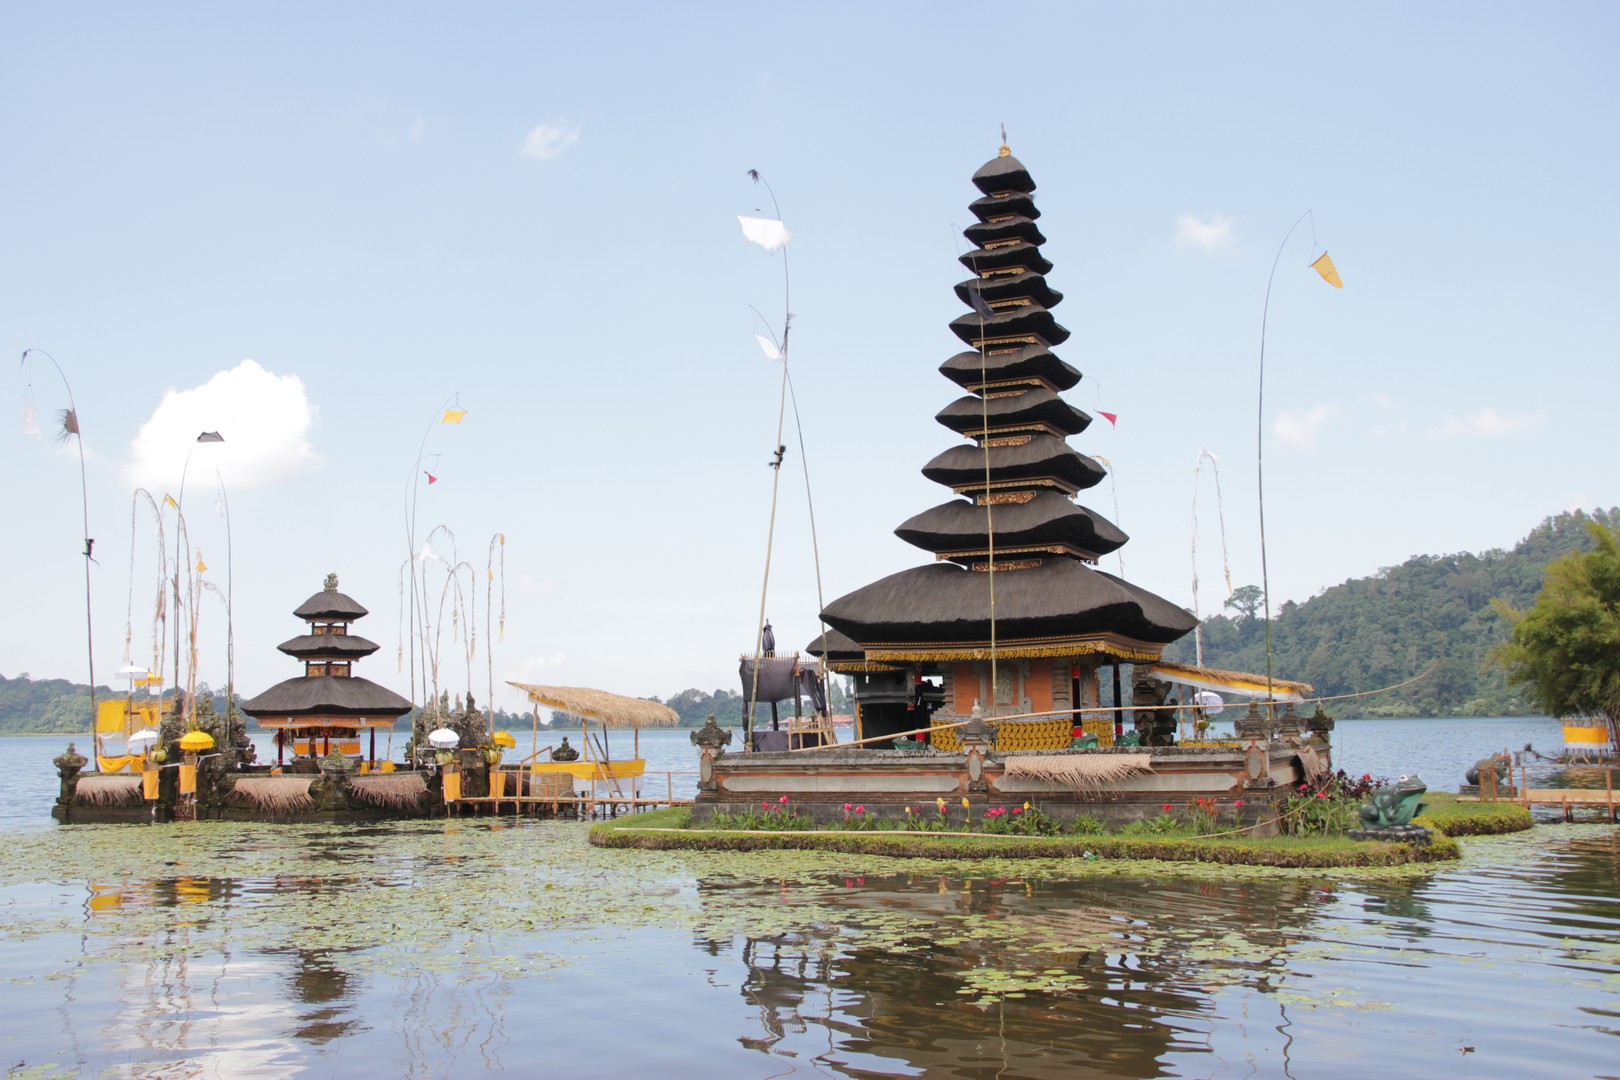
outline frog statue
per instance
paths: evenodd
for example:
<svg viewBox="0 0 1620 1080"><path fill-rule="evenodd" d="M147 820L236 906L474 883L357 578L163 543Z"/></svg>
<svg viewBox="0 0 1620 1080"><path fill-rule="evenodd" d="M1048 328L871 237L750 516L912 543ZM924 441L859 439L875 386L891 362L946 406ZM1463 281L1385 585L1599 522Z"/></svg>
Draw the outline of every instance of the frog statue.
<svg viewBox="0 0 1620 1080"><path fill-rule="evenodd" d="M1420 800L1428 788L1419 776L1401 775L1398 780L1375 789L1360 809L1361 828L1351 829L1347 833L1352 839L1427 844L1432 836L1424 826L1414 823L1412 819L1423 810L1424 804Z"/></svg>

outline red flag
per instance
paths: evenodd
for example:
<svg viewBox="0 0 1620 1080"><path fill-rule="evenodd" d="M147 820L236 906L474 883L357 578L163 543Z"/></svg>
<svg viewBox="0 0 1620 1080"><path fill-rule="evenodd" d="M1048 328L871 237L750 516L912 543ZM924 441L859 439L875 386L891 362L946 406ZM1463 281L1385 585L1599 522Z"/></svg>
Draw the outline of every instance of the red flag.
<svg viewBox="0 0 1620 1080"><path fill-rule="evenodd" d="M1117 426L1117 414L1099 410L1099 415L1100 415L1108 420L1112 426Z"/></svg>
<svg viewBox="0 0 1620 1080"><path fill-rule="evenodd" d="M431 485L437 481L437 477L431 473L424 471L424 476L426 474L429 485Z"/></svg>

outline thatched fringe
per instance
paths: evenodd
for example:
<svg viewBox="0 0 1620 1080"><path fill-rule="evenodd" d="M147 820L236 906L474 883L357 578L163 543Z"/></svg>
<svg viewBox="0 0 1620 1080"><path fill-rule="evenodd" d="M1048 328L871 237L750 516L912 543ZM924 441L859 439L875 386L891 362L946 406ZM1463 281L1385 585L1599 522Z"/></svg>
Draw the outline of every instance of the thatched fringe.
<svg viewBox="0 0 1620 1080"><path fill-rule="evenodd" d="M286 813L313 810L316 804L308 792L314 776L273 776L269 777L244 777L236 780L230 799L267 813Z"/></svg>
<svg viewBox="0 0 1620 1080"><path fill-rule="evenodd" d="M1006 774L1015 777L1043 780L1067 785L1076 790L1097 790L1107 784L1134 774L1152 772L1152 755L1148 753L1083 753L1031 756L1008 756L1005 763Z"/></svg>
<svg viewBox="0 0 1620 1080"><path fill-rule="evenodd" d="M85 805L100 806L139 806L143 804L142 784L140 775L96 774L80 774L75 790L75 802Z"/></svg>
<svg viewBox="0 0 1620 1080"><path fill-rule="evenodd" d="M418 773L396 773L360 776L352 779L352 790L357 799L370 804L400 810L412 810L418 806L420 797L427 789L424 777Z"/></svg>

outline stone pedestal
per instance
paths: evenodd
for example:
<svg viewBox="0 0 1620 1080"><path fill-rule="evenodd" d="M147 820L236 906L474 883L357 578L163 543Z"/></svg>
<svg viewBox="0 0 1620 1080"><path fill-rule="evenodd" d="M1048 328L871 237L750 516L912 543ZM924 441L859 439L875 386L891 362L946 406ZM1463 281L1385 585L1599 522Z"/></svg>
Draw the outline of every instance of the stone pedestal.
<svg viewBox="0 0 1620 1080"><path fill-rule="evenodd" d="M690 733L690 741L700 749L699 791L715 791L718 787L714 777L714 761L725 753L725 748L733 740L732 731L718 727L714 714L710 713L704 726Z"/></svg>

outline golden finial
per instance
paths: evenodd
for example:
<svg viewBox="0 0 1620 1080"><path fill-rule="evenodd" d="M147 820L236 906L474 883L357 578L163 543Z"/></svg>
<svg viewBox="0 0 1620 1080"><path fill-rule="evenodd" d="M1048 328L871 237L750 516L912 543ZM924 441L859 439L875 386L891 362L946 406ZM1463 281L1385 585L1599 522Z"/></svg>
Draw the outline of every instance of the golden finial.
<svg viewBox="0 0 1620 1080"><path fill-rule="evenodd" d="M1005 125L1004 122L1000 125L1000 129L1002 142L998 152L998 157L1005 157L1010 156L1011 152L1007 140Z"/></svg>

